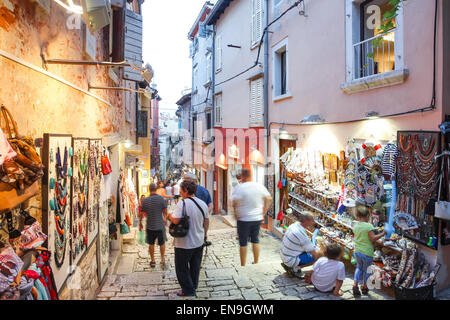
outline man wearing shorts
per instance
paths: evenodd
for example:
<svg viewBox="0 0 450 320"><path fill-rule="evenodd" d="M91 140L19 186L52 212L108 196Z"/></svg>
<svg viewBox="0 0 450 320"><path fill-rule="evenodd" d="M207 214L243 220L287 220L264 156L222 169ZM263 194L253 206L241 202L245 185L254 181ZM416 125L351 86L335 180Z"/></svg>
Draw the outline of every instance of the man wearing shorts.
<svg viewBox="0 0 450 320"><path fill-rule="evenodd" d="M242 183L234 188L231 199L237 222L237 229L239 238L241 266L245 266L246 262L248 239L252 244L252 248L254 260L254 264L258 263L260 250L259 239L259 233L261 224L264 220L264 216L270 207L272 199L267 189L262 185L256 182L251 182L251 171L244 167L241 172L241 177Z"/></svg>
<svg viewBox="0 0 450 320"><path fill-rule="evenodd" d="M147 224L146 228L147 236L147 242L149 245L149 251L151 258L150 267L154 269L156 265L154 251L155 240L157 239L160 248L161 260L161 265L165 266L165 241L167 240L166 236L165 227L167 220L168 213L167 210L167 203L164 198L156 193L157 189L157 185L153 183L149 185L150 192L150 196L142 200L142 206L141 211L146 213L147 217ZM139 229L143 230L142 220L140 220Z"/></svg>
<svg viewBox="0 0 450 320"><path fill-rule="evenodd" d="M315 224L314 218L310 213L305 213L299 217L299 221L290 225L283 237L280 255L283 262L282 265L288 271L298 272L302 266L305 267L313 264L321 255L320 253L313 244L307 234L306 229L313 227Z"/></svg>

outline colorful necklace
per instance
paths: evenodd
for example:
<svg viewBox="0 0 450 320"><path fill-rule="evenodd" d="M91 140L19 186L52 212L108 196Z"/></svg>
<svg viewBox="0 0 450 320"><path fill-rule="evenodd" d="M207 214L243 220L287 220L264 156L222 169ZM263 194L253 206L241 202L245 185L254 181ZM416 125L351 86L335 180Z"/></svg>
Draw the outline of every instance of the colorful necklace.
<svg viewBox="0 0 450 320"><path fill-rule="evenodd" d="M62 166L61 161L61 156L60 147L58 146L57 150L56 159L57 163L56 166L58 179L62 179L66 178L68 169L68 164L67 166L68 158L68 154L67 147L65 147L64 156L64 163Z"/></svg>
<svg viewBox="0 0 450 320"><path fill-rule="evenodd" d="M411 149L412 145L412 140L411 136L408 135L404 135L400 134L400 147L406 154ZM408 145L405 149L404 145L404 141L407 140L408 140Z"/></svg>

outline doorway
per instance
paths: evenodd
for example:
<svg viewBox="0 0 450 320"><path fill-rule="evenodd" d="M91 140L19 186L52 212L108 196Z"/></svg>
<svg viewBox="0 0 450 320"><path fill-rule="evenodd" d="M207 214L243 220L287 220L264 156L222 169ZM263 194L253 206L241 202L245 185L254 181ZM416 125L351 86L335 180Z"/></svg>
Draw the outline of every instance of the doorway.
<svg viewBox="0 0 450 320"><path fill-rule="evenodd" d="M280 139L279 142L279 153L280 157L286 153L290 147L296 149L296 145L297 141L296 140L292 140ZM282 208L283 212L287 208L288 200L287 202L288 197L287 190L287 184L285 188L284 186L280 191L279 199L280 207L280 211ZM283 170L283 166L280 160L279 167L279 172L280 180L282 179L283 175L282 176ZM283 200L284 197L284 202Z"/></svg>

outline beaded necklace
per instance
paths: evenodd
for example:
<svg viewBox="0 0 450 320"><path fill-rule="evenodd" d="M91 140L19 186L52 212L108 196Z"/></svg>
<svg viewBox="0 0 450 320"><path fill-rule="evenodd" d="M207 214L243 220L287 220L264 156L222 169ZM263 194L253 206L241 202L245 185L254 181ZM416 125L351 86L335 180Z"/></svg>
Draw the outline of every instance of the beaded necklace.
<svg viewBox="0 0 450 320"><path fill-rule="evenodd" d="M56 163L56 168L58 179L63 179L67 176L68 166L67 161L68 163L68 154L67 147L65 147L64 156L64 163L65 164L61 165L61 154L59 146L58 145L56 157L57 165Z"/></svg>
<svg viewBox="0 0 450 320"><path fill-rule="evenodd" d="M406 153L411 149L412 145L412 140L411 136L407 135L404 135L400 134L400 142L399 144L401 149ZM404 140L408 140L408 145L405 149L404 144Z"/></svg>

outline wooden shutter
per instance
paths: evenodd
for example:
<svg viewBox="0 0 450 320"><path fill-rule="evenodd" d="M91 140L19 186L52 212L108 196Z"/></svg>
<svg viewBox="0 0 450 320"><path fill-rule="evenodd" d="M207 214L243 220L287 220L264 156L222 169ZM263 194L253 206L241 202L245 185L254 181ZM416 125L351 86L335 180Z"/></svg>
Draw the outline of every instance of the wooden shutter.
<svg viewBox="0 0 450 320"><path fill-rule="evenodd" d="M124 52L125 60L141 68L143 63L142 58L142 16L133 12L133 11L127 9L125 17L125 31L124 48ZM124 71L124 79L135 81L142 81L142 77L140 71L135 70L130 67L126 67Z"/></svg>
<svg viewBox="0 0 450 320"><path fill-rule="evenodd" d="M215 69L216 71L221 69L222 67L222 39L221 35L218 35L216 38L215 51L215 59L216 65Z"/></svg>
<svg viewBox="0 0 450 320"><path fill-rule="evenodd" d="M212 77L212 60L211 53L208 53L206 58L207 62L206 69L206 76L207 82L210 82Z"/></svg>
<svg viewBox="0 0 450 320"><path fill-rule="evenodd" d="M252 0L252 45L259 43L260 40L262 35L263 10L263 7L262 0Z"/></svg>
<svg viewBox="0 0 450 320"><path fill-rule="evenodd" d="M256 79L258 80L251 81L250 88L250 124L252 125L263 126L263 78Z"/></svg>
<svg viewBox="0 0 450 320"><path fill-rule="evenodd" d="M148 136L148 112L144 110L139 110L138 113L137 129L137 133L138 137L142 137L145 138Z"/></svg>
<svg viewBox="0 0 450 320"><path fill-rule="evenodd" d="M220 125L222 122L222 96L223 95L219 94L215 96L215 124L216 124Z"/></svg>

